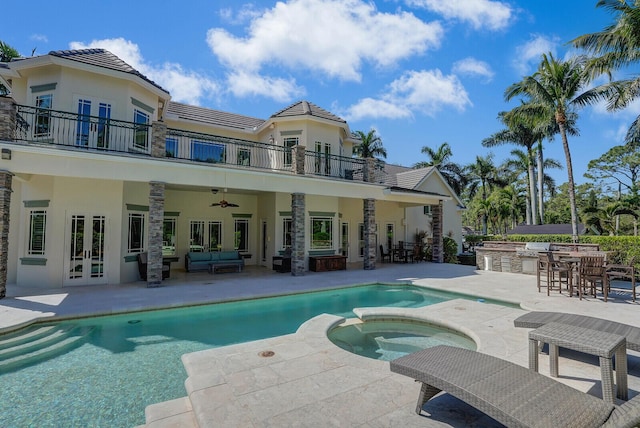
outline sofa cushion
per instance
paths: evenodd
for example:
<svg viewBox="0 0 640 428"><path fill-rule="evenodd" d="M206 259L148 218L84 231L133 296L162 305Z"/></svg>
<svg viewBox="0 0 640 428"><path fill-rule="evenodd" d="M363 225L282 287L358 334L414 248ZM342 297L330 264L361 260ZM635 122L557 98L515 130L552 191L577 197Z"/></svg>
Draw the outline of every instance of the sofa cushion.
<svg viewBox="0 0 640 428"><path fill-rule="evenodd" d="M237 260L240 258L238 252L236 251L226 251L220 253L220 260Z"/></svg>
<svg viewBox="0 0 640 428"><path fill-rule="evenodd" d="M190 260L193 262L207 261L211 260L211 257L210 253L206 252L190 252L189 255Z"/></svg>
<svg viewBox="0 0 640 428"><path fill-rule="evenodd" d="M211 257L210 260L212 261L216 261L220 260L220 252L212 252L210 253Z"/></svg>

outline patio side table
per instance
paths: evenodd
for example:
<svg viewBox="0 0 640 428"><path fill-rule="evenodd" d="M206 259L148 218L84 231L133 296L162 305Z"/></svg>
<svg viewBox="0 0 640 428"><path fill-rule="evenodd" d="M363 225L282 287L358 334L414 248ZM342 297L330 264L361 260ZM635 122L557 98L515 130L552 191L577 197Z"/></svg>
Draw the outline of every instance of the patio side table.
<svg viewBox="0 0 640 428"><path fill-rule="evenodd" d="M538 342L549 343L550 373L552 377L558 377L558 348L561 347L593 355L598 356L601 370L603 400L614 403L614 393L612 356L616 355L616 369L617 399L628 400L626 338L622 336L565 324L552 322L537 329L529 332L529 368L538 372Z"/></svg>

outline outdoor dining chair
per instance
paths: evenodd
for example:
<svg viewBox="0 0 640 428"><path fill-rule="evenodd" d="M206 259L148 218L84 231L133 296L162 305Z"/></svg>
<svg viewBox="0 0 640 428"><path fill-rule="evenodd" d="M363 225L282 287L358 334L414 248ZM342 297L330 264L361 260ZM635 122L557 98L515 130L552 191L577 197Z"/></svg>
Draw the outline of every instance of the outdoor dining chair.
<svg viewBox="0 0 640 428"><path fill-rule="evenodd" d="M550 291L554 288L556 283L559 292L562 293L562 287L563 281L568 290L571 285L571 275L572 273L569 265L559 260L554 259L552 252L540 252L538 261L537 280L538 291L541 292L543 278L547 288L547 295L550 295Z"/></svg>
<svg viewBox="0 0 640 428"><path fill-rule="evenodd" d="M608 289L607 284L607 276L604 261L604 257L600 256L581 256L580 259L578 279L578 292L580 301L588 284L589 286L589 294L596 298L597 284L601 284L603 297L605 302L607 301L607 293Z"/></svg>
<svg viewBox="0 0 640 428"><path fill-rule="evenodd" d="M634 303L636 299L635 257L632 256L628 261L627 264L606 264L607 295L613 289L617 291L622 291L626 292L630 290L626 287L618 286L611 281L616 280L630 281L631 292Z"/></svg>

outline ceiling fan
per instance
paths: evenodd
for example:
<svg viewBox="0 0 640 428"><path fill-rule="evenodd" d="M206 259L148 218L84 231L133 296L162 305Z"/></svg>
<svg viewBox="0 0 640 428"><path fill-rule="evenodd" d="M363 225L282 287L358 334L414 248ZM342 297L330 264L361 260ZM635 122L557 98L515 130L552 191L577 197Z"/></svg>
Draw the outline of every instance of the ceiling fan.
<svg viewBox="0 0 640 428"><path fill-rule="evenodd" d="M209 206L213 207L216 206L220 206L221 208L232 207L239 207L239 205L237 204L231 203L227 201L223 197L220 201L216 203L213 203ZM217 194L218 193L218 189L213 189L211 190L213 194ZM225 192L226 194L226 190L225 188Z"/></svg>

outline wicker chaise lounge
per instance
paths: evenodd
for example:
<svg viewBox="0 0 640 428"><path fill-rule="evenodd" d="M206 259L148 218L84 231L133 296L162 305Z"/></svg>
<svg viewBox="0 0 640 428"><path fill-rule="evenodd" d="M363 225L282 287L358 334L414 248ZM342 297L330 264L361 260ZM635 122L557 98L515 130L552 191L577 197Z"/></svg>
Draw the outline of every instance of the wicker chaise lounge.
<svg viewBox="0 0 640 428"><path fill-rule="evenodd" d="M577 390L543 375L513 363L488 355L465 349L441 345L399 358L390 362L391 371L410 377L423 383L415 412L420 414L425 403L441 391L445 391L488 415L508 427L613 427L617 428L634 427L640 422L640 394L622 405L617 406Z"/></svg>
<svg viewBox="0 0 640 428"><path fill-rule="evenodd" d="M636 351L640 351L640 328L633 326L604 319L581 315L555 312L532 311L514 319L514 327L536 329L548 323L554 322L576 326L594 330L616 334L626 338L626 348Z"/></svg>

